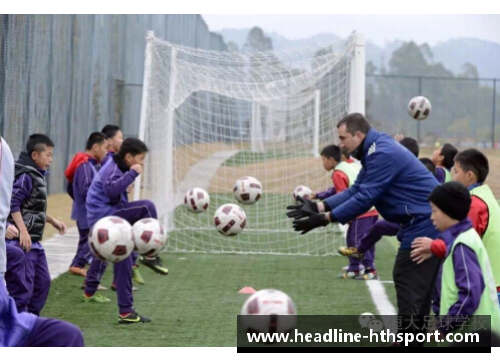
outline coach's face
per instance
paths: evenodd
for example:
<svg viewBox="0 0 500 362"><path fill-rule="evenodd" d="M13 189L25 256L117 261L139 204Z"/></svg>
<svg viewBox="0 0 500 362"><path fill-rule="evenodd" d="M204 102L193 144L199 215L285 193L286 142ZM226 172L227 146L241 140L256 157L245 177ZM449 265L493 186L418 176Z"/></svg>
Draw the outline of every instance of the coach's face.
<svg viewBox="0 0 500 362"><path fill-rule="evenodd" d="M354 136L346 130L346 125L344 124L338 128L339 137L340 141L340 147L344 149L346 149L351 153L355 151L359 146L365 137L362 133L358 131Z"/></svg>

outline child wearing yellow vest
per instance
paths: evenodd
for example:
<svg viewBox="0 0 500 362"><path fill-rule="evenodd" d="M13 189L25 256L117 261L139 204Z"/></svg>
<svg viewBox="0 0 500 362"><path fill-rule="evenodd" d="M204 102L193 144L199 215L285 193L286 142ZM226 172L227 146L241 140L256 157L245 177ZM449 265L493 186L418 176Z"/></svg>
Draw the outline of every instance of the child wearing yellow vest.
<svg viewBox="0 0 500 362"><path fill-rule="evenodd" d="M337 194L342 192L353 185L362 166L354 162L349 162L343 160L343 156L341 150L337 145L331 145L324 148L321 153L324 167L327 171L333 170L332 179L334 189ZM373 245L364 253L362 261L353 257L349 257L349 265L347 270L338 275L337 278L362 280L379 279L376 271L374 262L375 256L375 246ZM378 213L374 208L349 223L346 238L346 243L348 247L356 247L357 240L373 226L378 221ZM323 199L323 193L312 196L317 199ZM364 273L359 269L362 264L364 267Z"/></svg>
<svg viewBox="0 0 500 362"><path fill-rule="evenodd" d="M436 227L441 233L438 238L446 244L447 248L446 257L439 272L433 302L433 309L436 314L442 317L447 316L446 323L441 324L440 332L445 334L456 330L464 324L464 317L491 315L491 329L498 332L500 328L500 308L498 304L495 285L488 255L480 237L474 229L471 222L467 217L472 199L466 187L459 183L453 181L436 187L429 197L432 210L431 219Z"/></svg>
<svg viewBox="0 0 500 362"><path fill-rule="evenodd" d="M435 176L440 183L448 182L452 180L451 174L451 170L454 164L454 159L458 152L458 150L452 145L447 143L434 151L432 156L432 160L436 167L436 171Z"/></svg>
<svg viewBox="0 0 500 362"><path fill-rule="evenodd" d="M453 180L458 182L467 187L471 195L471 205L468 217L471 221L474 228L481 238L488 255L492 269L499 301L500 304L500 207L496 199L488 185L484 184L489 172L489 165L488 160L484 154L475 149L469 149L459 153L455 158L455 166L452 173ZM435 240L429 244L422 240L414 242L413 246L419 250L423 250L429 257L431 253L440 258L444 258L447 250L446 245L441 240Z"/></svg>

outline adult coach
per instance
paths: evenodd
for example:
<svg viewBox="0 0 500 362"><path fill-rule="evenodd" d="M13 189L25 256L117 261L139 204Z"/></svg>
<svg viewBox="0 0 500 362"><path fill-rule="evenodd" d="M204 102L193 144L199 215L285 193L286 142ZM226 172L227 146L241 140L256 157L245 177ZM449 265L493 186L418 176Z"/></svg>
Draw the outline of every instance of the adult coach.
<svg viewBox="0 0 500 362"><path fill-rule="evenodd" d="M393 272L393 277L397 295L398 316L424 316L429 314L435 281L439 265L435 257L419 265L411 261L411 244L415 238L423 236L435 238L438 234L430 219L431 212L428 197L438 184L435 178L415 156L391 137L372 128L365 117L358 113L352 113L341 120L337 125L341 148L347 149L353 156L361 161L363 167L352 187L319 203L305 200L303 205L289 206L288 216L295 219L293 223L295 231L306 233L313 229L334 222L345 224L365 213L374 206L385 220L399 224L401 229L397 236L401 244L397 254Z"/></svg>

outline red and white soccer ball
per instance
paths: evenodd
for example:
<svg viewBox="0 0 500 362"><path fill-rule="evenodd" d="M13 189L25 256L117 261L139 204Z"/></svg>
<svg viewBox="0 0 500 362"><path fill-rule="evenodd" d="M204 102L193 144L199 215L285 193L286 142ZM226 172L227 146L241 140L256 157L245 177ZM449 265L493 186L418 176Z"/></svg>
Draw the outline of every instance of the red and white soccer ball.
<svg viewBox="0 0 500 362"><path fill-rule="evenodd" d="M306 186L300 185L302 186L297 186L294 191L292 196L296 203L301 203L297 200L298 195L299 196L303 199L310 199L312 195L313 194L311 189Z"/></svg>
<svg viewBox="0 0 500 362"><path fill-rule="evenodd" d="M233 236L239 234L245 228L247 219L245 211L239 206L235 204L226 204L218 208L214 216L214 223L216 227L217 231L225 236Z"/></svg>
<svg viewBox="0 0 500 362"><path fill-rule="evenodd" d="M89 240L89 245L92 252L95 256L104 261L115 263L122 261L128 257L134 251L134 243L132 239L132 226L125 220L116 216L101 218L93 227L90 231Z"/></svg>
<svg viewBox="0 0 500 362"><path fill-rule="evenodd" d="M293 301L286 293L273 289L265 289L257 292L248 298L244 304L240 314L244 316L266 316L261 318L241 318L247 332L268 333L282 333L287 332L296 326L297 314L297 310Z"/></svg>
<svg viewBox="0 0 500 362"><path fill-rule="evenodd" d="M262 192L262 186L260 182L255 178L250 176L246 176L238 179L235 184L233 188L233 192L235 197L238 202L242 204L249 205L256 203L260 199Z"/></svg>
<svg viewBox="0 0 500 362"><path fill-rule="evenodd" d="M184 199L184 203L188 211L195 213L200 213L208 209L210 202L210 198L208 193L204 190L200 188L193 188L187 192Z"/></svg>
<svg viewBox="0 0 500 362"><path fill-rule="evenodd" d="M167 235L164 227L155 219L151 218L147 218L138 221L132 226L133 239L136 249L140 255L151 256L155 256L165 247L167 240Z"/></svg>
<svg viewBox="0 0 500 362"><path fill-rule="evenodd" d="M408 112L412 118L420 121L426 119L429 115L432 109L432 105L428 99L422 96L418 96L411 99L408 105Z"/></svg>

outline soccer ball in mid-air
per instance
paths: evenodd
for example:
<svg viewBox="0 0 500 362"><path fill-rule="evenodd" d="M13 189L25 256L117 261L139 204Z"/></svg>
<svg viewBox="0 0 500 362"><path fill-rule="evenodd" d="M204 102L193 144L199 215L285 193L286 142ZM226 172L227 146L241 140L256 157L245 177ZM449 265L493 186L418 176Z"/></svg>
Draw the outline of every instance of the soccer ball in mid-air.
<svg viewBox="0 0 500 362"><path fill-rule="evenodd" d="M299 196L303 199L310 199L312 195L313 194L311 189L306 186L302 186L302 185L296 187L293 193L293 199L294 199L296 203L300 203L297 199L298 195Z"/></svg>
<svg viewBox="0 0 500 362"><path fill-rule="evenodd" d="M184 203L188 211L195 213L200 213L204 211L208 208L210 202L210 198L208 193L204 190L200 188L193 188L187 192L184 199Z"/></svg>
<svg viewBox="0 0 500 362"><path fill-rule="evenodd" d="M163 226L155 219L151 218L147 218L138 221L132 226L133 240L135 244L135 248L140 255L151 256L155 256L165 247L167 240L167 235Z"/></svg>
<svg viewBox="0 0 500 362"><path fill-rule="evenodd" d="M296 326L297 310L293 301L286 293L273 289L264 289L255 293L246 300L241 311L242 318L242 322L246 331L252 333L280 333L287 332Z"/></svg>
<svg viewBox="0 0 500 362"><path fill-rule="evenodd" d="M408 105L408 112L412 118L420 121L426 119L429 115L432 109L430 101L426 98L422 96L418 96L411 99Z"/></svg>
<svg viewBox="0 0 500 362"><path fill-rule="evenodd" d="M116 216L101 218L92 228L89 235L89 245L93 254L101 260L116 263L122 261L128 257L134 251L134 245L131 225L125 220Z"/></svg>
<svg viewBox="0 0 500 362"><path fill-rule="evenodd" d="M255 177L246 176L238 179L235 184L233 188L233 192L235 197L238 202L246 205L250 205L256 203L260 199L262 191L262 185Z"/></svg>
<svg viewBox="0 0 500 362"><path fill-rule="evenodd" d="M220 207L215 213L214 218L214 223L218 232L226 236L231 236L239 234L246 226L246 214L244 210L239 206L235 204L225 204Z"/></svg>

